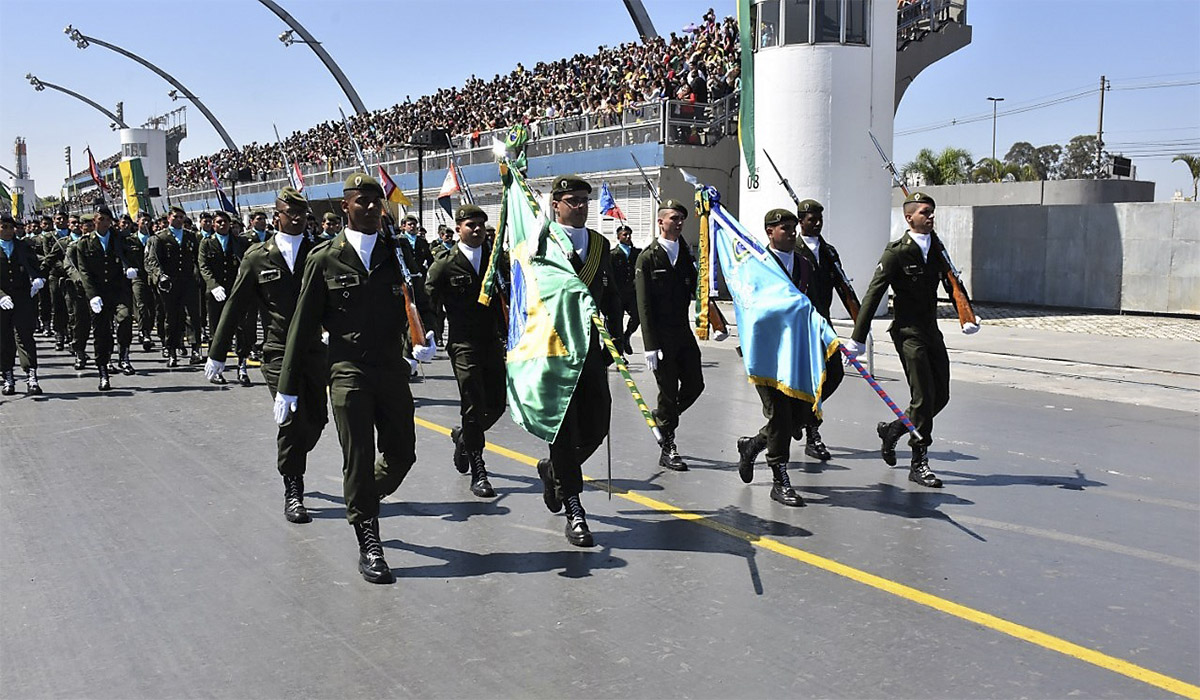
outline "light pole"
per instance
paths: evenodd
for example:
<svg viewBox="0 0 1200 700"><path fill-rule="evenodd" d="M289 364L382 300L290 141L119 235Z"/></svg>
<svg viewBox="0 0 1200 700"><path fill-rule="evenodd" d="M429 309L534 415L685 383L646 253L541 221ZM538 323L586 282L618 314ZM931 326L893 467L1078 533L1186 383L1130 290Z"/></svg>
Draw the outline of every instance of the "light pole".
<svg viewBox="0 0 1200 700"><path fill-rule="evenodd" d="M83 34L69 24L64 30L68 37L76 43L77 48L86 49L93 43L118 53L139 63L151 70L174 86L179 91L192 100L221 136L228 149L234 152L239 152L238 148L222 125L205 105L172 76L148 61L122 48Z"/></svg>
<svg viewBox="0 0 1200 700"><path fill-rule="evenodd" d="M273 0L258 0L288 25L290 29L280 34L278 38L286 47L294 43L303 43L308 45L321 60L343 90L356 113L360 115L365 114L367 111L360 97L338 65L316 39L296 20ZM301 40L294 39L293 34L300 34Z"/></svg>
<svg viewBox="0 0 1200 700"><path fill-rule="evenodd" d="M80 94L49 82L43 81L31 74L26 74L26 78L36 91L44 91L47 87L64 93L74 97L86 103L109 117L116 125L123 129L129 128L119 115L115 114L94 101Z"/></svg>
<svg viewBox="0 0 1200 700"><path fill-rule="evenodd" d="M1006 98L1000 97L987 97L987 100L991 101L993 105L993 123L992 146L992 155L993 165L996 160L996 129L997 107L998 102L1002 101Z"/></svg>

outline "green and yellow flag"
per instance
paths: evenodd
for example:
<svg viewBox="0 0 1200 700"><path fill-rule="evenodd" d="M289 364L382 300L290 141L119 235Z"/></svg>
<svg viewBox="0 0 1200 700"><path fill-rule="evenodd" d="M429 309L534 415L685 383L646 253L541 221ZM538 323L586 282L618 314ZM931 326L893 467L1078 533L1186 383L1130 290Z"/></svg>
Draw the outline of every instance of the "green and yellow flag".
<svg viewBox="0 0 1200 700"><path fill-rule="evenodd" d="M757 174L754 126L754 42L755 30L751 13L751 0L738 0L737 18L739 27L741 64L740 78L741 84L739 103L738 137L743 153L748 177L752 178Z"/></svg>
<svg viewBox="0 0 1200 700"><path fill-rule="evenodd" d="M504 248L508 251L511 273L506 365L508 402L514 422L536 437L551 443L556 437L577 384L588 351L593 315L598 313L591 294L575 272L564 250L569 246L569 238L561 226L544 218L524 178L506 163L501 164L503 189L499 227L479 300L486 305L495 291L501 291L496 266Z"/></svg>
<svg viewBox="0 0 1200 700"><path fill-rule="evenodd" d="M17 202L15 198L13 198L6 187L0 182L0 208L12 211L14 217L17 216L16 211Z"/></svg>
<svg viewBox="0 0 1200 700"><path fill-rule="evenodd" d="M119 171L121 175L122 186L129 216L135 219L143 208L150 210L149 206L143 207L143 202L148 203L148 199L143 199L146 195L148 184L139 158L119 162Z"/></svg>

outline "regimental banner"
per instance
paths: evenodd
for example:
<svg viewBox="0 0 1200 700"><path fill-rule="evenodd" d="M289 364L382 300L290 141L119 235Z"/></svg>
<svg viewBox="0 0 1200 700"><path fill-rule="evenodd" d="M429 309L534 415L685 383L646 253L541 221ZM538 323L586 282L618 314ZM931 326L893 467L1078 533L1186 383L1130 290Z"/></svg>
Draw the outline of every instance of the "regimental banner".
<svg viewBox="0 0 1200 700"><path fill-rule="evenodd" d="M118 166L121 177L123 193L126 203L128 215L135 220L143 209L153 215L153 208L150 204L147 193L148 183L142 167L141 158L135 158L121 161Z"/></svg>

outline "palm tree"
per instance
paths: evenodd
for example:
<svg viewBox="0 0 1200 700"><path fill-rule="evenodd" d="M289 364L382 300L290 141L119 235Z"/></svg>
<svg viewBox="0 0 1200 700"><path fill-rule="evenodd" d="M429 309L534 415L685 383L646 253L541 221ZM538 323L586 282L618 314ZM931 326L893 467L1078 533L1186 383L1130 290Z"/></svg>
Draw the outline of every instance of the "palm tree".
<svg viewBox="0 0 1200 700"><path fill-rule="evenodd" d="M968 182L972 165L972 158L969 152L964 149L952 147L947 147L939 153L935 153L930 149L926 148L919 151L915 159L902 167L902 174L907 175L915 173L919 175L927 185L944 185Z"/></svg>
<svg viewBox="0 0 1200 700"><path fill-rule="evenodd" d="M1184 163L1189 169L1193 179L1193 201L1198 201L1198 196L1200 188L1200 155L1190 154L1180 154L1173 157L1172 162L1180 161Z"/></svg>
<svg viewBox="0 0 1200 700"><path fill-rule="evenodd" d="M1029 164L1019 164L1011 162L1006 162L991 158L984 158L976 164L975 168L971 172L972 181L980 183L989 182L1022 181L1029 181L1041 179L1035 167Z"/></svg>

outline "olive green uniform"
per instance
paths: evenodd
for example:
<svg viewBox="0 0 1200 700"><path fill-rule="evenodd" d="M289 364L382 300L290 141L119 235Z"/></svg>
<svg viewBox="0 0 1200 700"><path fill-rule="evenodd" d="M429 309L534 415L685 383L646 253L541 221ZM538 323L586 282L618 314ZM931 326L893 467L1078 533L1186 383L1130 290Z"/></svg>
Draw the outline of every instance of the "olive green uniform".
<svg viewBox="0 0 1200 700"><path fill-rule="evenodd" d="M646 352L657 351L663 353L654 374L658 389L657 405L653 414L666 436L673 436L679 421L679 416L697 400L704 389L700 350L691 326L691 309L697 286L697 264L686 242L681 237L676 263L672 265L667 252L657 237L637 258L635 264L635 283L638 314L642 323L642 336Z"/></svg>
<svg viewBox="0 0 1200 700"><path fill-rule="evenodd" d="M830 312L834 296L835 282L839 275L840 256L835 248L818 235L818 256L814 255L798 233L795 251L797 264L803 263L808 268L808 280L805 287L800 289L809 299L815 309L827 322L831 322ZM828 400L837 390L845 376L841 353L835 353L826 358L824 378L821 387L821 398L823 402ZM806 425L819 426L822 421L813 414L811 407L805 404L803 410L807 412L807 416L801 416Z"/></svg>
<svg viewBox="0 0 1200 700"><path fill-rule="evenodd" d="M77 283L81 288L83 302L90 316L96 364L103 369L111 361L113 341L113 325L116 324L117 342L122 350L127 350L132 341L132 290L125 273L129 265L123 236L110 228L106 250L99 235L95 231L80 238L68 249L68 265L75 270ZM101 297L102 307L99 313L92 313L87 305L93 297ZM82 335L86 342L86 329Z"/></svg>
<svg viewBox="0 0 1200 700"><path fill-rule="evenodd" d="M173 352L182 346L185 331L184 316L192 320L190 331L190 342L194 349L200 347L199 308L199 290L196 273L198 250L198 239L193 231L183 229L181 240L177 241L169 228L158 231L149 238L145 258L146 268L151 282L158 288L164 311L167 347Z"/></svg>
<svg viewBox="0 0 1200 700"><path fill-rule="evenodd" d="M316 248L308 255L300 296L289 330L278 386L280 394L300 396L305 389L306 367L312 341L320 338L322 326L329 334L329 393L343 454L344 493L347 518L354 525L377 517L380 500L397 489L415 462L414 403L408 383L409 367L402 354L408 327L403 294L404 281L394 241L377 234L368 268L343 233ZM380 454L375 461L376 437Z"/></svg>
<svg viewBox="0 0 1200 700"><path fill-rule="evenodd" d="M481 251L480 271L476 272L467 256L456 246L437 258L429 269L426 287L428 295L435 308L444 307L449 326L446 348L459 386L462 427L461 438L462 448L469 451L481 451L485 443L484 434L503 414L506 398L505 340L506 324L499 297L492 298L488 307L478 302L482 281L491 253L490 247L484 244Z"/></svg>
<svg viewBox="0 0 1200 700"><path fill-rule="evenodd" d="M214 334L237 278L242 260L250 244L243 238L231 235L226 236L226 245L222 246L219 235L214 233L199 242L198 266L204 289L204 304L207 310L206 319L210 336ZM238 359L244 360L249 356L254 344L254 309L250 306L242 320L242 326L236 334ZM211 292L218 287L222 287L226 293L226 300L218 301Z"/></svg>
<svg viewBox="0 0 1200 700"><path fill-rule="evenodd" d="M38 367L36 342L33 334L36 314L35 301L30 295L32 281L42 276L35 250L24 240L14 239L12 257L0 251L0 297L9 296L14 304L11 310L0 309L0 371L10 372L18 353L21 369L27 372Z"/></svg>
<svg viewBox="0 0 1200 700"><path fill-rule="evenodd" d="M272 240L252 247L245 254L223 308L209 348L209 357L223 363L236 336L241 336L247 352L249 345L247 319L253 322L256 311L261 311L267 321L261 370L271 397L277 393L289 328L295 312L306 262L315 245L305 240L299 242L293 269L289 269L276 243ZM318 338L308 340L296 353L295 394L299 399L291 420L279 427L277 435L277 461L281 476L304 476L306 469L306 456L315 446L328 419L326 388L329 374L326 348Z"/></svg>
<svg viewBox="0 0 1200 700"><path fill-rule="evenodd" d="M621 313L614 319L614 323L618 326L625 322L623 316L628 315L629 321L625 324L623 334L627 342L640 325L639 304L635 284L635 268L642 250L630 244L628 254L619 243L611 249L612 264L615 284L619 296L621 300Z"/></svg>
<svg viewBox="0 0 1200 700"><path fill-rule="evenodd" d="M886 246L863 298L860 311L852 336L856 342L865 342L876 307L884 300L889 285L893 291L894 318L888 329L898 353L909 385L911 398L906 413L921 436L920 442L915 436L910 436L910 445L928 446L932 441L933 419L947 405L950 395L949 359L942 335L937 325L937 287L939 282L946 283L947 264L942 252L945 248L936 234L932 232L928 259L924 260L919 246L906 232L900 239Z"/></svg>

